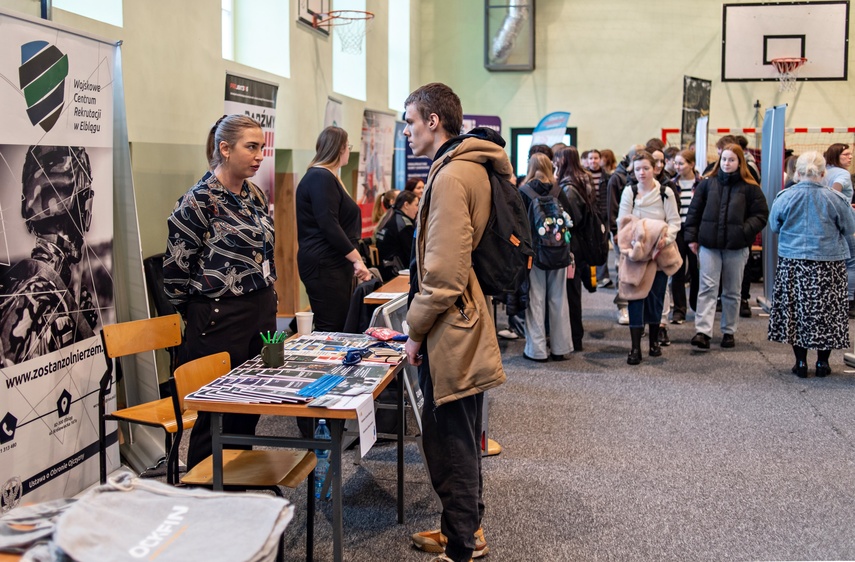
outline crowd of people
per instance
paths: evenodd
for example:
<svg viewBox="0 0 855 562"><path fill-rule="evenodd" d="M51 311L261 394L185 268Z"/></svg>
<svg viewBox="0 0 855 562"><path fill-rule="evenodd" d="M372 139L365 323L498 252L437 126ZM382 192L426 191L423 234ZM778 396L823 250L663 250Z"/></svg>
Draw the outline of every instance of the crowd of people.
<svg viewBox="0 0 855 562"><path fill-rule="evenodd" d="M850 347L848 320L855 310L855 230L850 145L833 145L822 155L813 151L787 159L787 184L770 205L759 185L759 171L745 140L726 135L717 143L717 158L700 174L694 151L668 147L657 139L633 146L618 163L610 150L577 151L574 146L532 146L526 176L516 182L500 136L491 132L459 136L463 113L459 98L446 85L435 83L420 87L407 98L404 133L415 155L433 158L429 177L377 198L375 239L384 281L410 270L407 359L419 372L419 385L432 415L422 416L424 452L433 486L442 501L441 528L412 535L414 546L455 561L481 557L489 551L481 525L483 514L480 435L483 392L505 381L497 337L526 338L524 357L536 362L565 360L584 346L582 290L614 289L618 323L630 327L629 365L643 362L642 337L647 331L647 356L658 357L670 342L667 323L682 324L693 309L696 332L690 343L700 350L710 349L716 312L720 309L720 347L734 348L739 317L751 316L746 269L749 252L767 223L780 239L768 339L793 346L795 376L808 377L807 352L816 349L815 376L830 375L830 350ZM185 338L177 354L177 364L220 351L229 351L233 368L261 351L260 332L276 329L274 230L266 195L250 181L261 164L264 136L258 123L244 115L219 118L210 131L207 149L209 169L178 201L169 219L164 279L166 293L186 323ZM361 212L339 176L352 151L345 130L328 126L318 135L316 154L296 189L297 265L319 331L342 331L354 285L373 276L359 251ZM508 299L510 328L495 333L490 303L472 268L471 255L484 234L490 213L490 182L484 163L518 184L524 206L549 210L555 254L536 259L524 286ZM191 434L188 468L211 454L210 424L201 412ZM589 227L593 218L614 251L614 275L606 259L591 260ZM254 433L258 416L225 415L224 432ZM539 226L533 238L547 231Z"/></svg>
<svg viewBox="0 0 855 562"><path fill-rule="evenodd" d="M597 212L607 229L614 255L614 276L606 263L587 264L578 257L578 243L570 244L577 256L572 266L548 274L567 278L566 288L552 290L546 302L551 306L546 317L540 311L543 301L539 286L527 295L514 295L509 310L509 328L499 332L500 338L528 338L523 357L537 361L567 359L560 353L566 341L563 319L553 319L565 306L553 303L556 295L566 294L573 351L582 351L584 334L581 289L614 289L618 323L629 326L631 344L626 363L637 366L643 359L641 340L646 331L649 357L661 356L663 347L672 344L666 326L683 324L693 310L695 334L689 342L699 351L711 349L716 313L720 313L720 348L735 348L739 317L751 317L749 257L770 217L770 204L760 187L760 169L745 137L725 135L716 142L716 158L705 166L698 166L694 150L666 146L659 138L631 146L624 158L613 166L600 150L588 150L579 155L574 147L535 145L529 151L529 175L520 181L521 189L532 182L544 194L554 185L560 185L567 211L577 224L585 212ZM779 259L768 339L792 344L797 359L792 373L807 377L805 350L817 349L816 376L825 376L832 371L828 360L831 350L848 348L848 320L855 315L855 240L848 226L853 214L852 147L845 144L833 144L823 153L787 154L784 189L773 205L770 229L793 242L778 247ZM532 169L541 168L544 154L553 160L553 178L532 177ZM556 346L547 354L544 318L556 326ZM814 230L802 228L807 216L824 216ZM535 296L535 314L519 311ZM542 272L534 271L531 278L537 280Z"/></svg>

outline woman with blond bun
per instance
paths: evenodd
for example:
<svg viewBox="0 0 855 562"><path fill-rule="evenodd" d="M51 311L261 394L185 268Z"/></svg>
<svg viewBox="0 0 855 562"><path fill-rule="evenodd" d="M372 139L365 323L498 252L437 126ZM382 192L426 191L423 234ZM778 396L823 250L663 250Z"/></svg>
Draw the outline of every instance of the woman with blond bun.
<svg viewBox="0 0 855 562"><path fill-rule="evenodd" d="M846 238L855 235L855 215L846 200L822 185L826 169L825 161L817 152L811 151L800 156L796 163L797 184L779 193L772 205L769 220L770 229L778 234L778 259L768 331L768 340L792 345L796 362L791 371L802 379L808 376L807 349L817 349L816 377L824 377L831 373L829 358L832 349L844 349L850 346L848 327L845 259L850 255Z"/></svg>
<svg viewBox="0 0 855 562"><path fill-rule="evenodd" d="M168 241L163 266L165 292L185 321L185 335L176 357L177 366L207 355L227 351L233 368L260 353L262 345L260 333L276 329L277 298L273 286L276 276L274 265L274 229L265 194L248 179L255 175L263 159L264 135L258 122L243 115L231 115L220 118L208 133L207 156L210 168L199 181L179 199L168 221ZM190 469L211 454L210 415L200 411L190 436L187 465ZM222 430L226 433L253 434L259 415L224 414Z"/></svg>

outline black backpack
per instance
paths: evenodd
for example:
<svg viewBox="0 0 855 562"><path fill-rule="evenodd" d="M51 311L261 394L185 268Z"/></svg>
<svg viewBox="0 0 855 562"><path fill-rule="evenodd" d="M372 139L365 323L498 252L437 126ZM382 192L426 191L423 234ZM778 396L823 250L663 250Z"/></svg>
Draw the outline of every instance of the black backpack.
<svg viewBox="0 0 855 562"><path fill-rule="evenodd" d="M572 221L557 198L561 188L555 183L547 195L539 195L528 184L519 189L531 199L528 211L528 216L532 229L532 239L534 247L534 264L541 270L554 270L564 268L572 263L573 257L570 246Z"/></svg>
<svg viewBox="0 0 855 562"><path fill-rule="evenodd" d="M597 213L587 205L585 215L576 229L576 234L578 257L580 261L590 266L601 266L607 262L609 254L608 230Z"/></svg>
<svg viewBox="0 0 855 562"><path fill-rule="evenodd" d="M495 172L491 163L483 163L491 185L491 209L486 228L478 246L472 251L472 266L484 294L491 296L499 296L516 293L524 281L531 266L533 252L532 248L531 229L523 202L518 190L509 180ZM491 141L504 148L505 142L500 135L491 129L476 128L458 138L474 137ZM441 165L445 166L451 159L447 157Z"/></svg>

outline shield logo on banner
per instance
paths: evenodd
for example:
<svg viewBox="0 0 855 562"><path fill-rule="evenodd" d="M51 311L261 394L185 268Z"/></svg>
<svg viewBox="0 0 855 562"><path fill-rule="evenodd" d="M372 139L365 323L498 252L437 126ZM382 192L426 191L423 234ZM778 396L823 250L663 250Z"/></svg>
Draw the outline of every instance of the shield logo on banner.
<svg viewBox="0 0 855 562"><path fill-rule="evenodd" d="M21 60L22 64L19 68L19 81L27 106L27 113L32 125L40 125L46 133L53 127L62 111L64 103L64 86L68 71L68 56L64 54L55 46L43 41L32 41L21 46Z"/></svg>

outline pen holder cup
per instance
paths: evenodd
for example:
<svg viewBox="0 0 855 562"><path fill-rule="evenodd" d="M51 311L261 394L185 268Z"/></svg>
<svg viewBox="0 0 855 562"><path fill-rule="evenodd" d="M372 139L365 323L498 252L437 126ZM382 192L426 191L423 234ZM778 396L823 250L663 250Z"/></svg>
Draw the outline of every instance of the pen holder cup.
<svg viewBox="0 0 855 562"><path fill-rule="evenodd" d="M262 360L265 366L271 368L280 367L284 365L284 342L274 343L264 344L261 351Z"/></svg>

